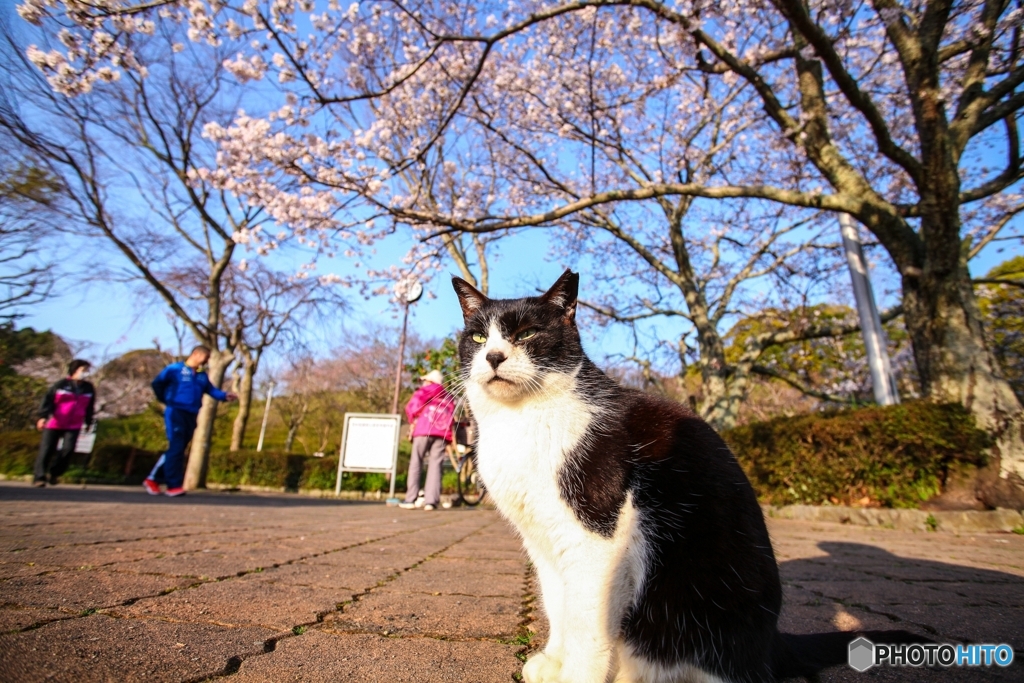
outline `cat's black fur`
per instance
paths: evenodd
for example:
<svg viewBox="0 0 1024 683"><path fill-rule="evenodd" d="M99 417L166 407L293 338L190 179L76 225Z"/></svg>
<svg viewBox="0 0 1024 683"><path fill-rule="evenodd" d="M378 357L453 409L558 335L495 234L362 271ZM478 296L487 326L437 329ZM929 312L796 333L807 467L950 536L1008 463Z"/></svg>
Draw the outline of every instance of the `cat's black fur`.
<svg viewBox="0 0 1024 683"><path fill-rule="evenodd" d="M577 385L589 404L602 406L601 426L579 444L559 473L559 489L581 525L605 537L612 537L628 493L640 512L650 560L642 590L622 621L622 636L637 654L668 667L686 661L730 681L768 682L787 677L813 675L819 668L845 662L847 644L859 634L845 633L796 636L781 635L776 627L783 597L778 568L760 506L748 480L729 448L708 424L681 404L618 385L585 356L572 312L566 316L566 306L575 306L579 276L568 270L545 296L508 300L488 300L464 281L452 278L467 319L459 350L465 368L479 347L471 340L473 333L487 335L486 322L496 318L503 334L511 339L522 330L536 328L539 333L522 344L533 361L547 370L568 373L578 367ZM921 638L900 632L866 634L888 643Z"/></svg>

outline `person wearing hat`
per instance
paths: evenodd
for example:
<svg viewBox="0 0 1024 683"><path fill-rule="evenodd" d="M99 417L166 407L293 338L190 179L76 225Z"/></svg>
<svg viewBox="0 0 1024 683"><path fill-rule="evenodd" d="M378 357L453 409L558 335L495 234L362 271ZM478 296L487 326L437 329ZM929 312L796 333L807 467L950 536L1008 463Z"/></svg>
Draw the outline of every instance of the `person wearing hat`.
<svg viewBox="0 0 1024 683"><path fill-rule="evenodd" d="M442 477L442 465L445 455L445 446L452 441L452 425L455 408L455 399L443 388L443 378L439 370L432 370L421 378L422 386L416 390L405 407L406 416L411 425L411 433L413 445L407 480L407 491L404 501L399 507L406 509L414 509L419 490L424 458L427 459L427 475L424 490L424 510L430 511L435 510L440 501Z"/></svg>

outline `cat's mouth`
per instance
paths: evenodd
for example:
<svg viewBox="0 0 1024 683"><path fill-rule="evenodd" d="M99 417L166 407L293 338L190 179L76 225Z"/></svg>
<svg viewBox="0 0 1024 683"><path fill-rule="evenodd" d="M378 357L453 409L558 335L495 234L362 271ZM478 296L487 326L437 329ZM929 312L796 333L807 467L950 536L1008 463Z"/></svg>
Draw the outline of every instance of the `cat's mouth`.
<svg viewBox="0 0 1024 683"><path fill-rule="evenodd" d="M496 374L491 378L489 379L487 383L490 384L497 382L509 384L512 384L511 380L509 380Z"/></svg>

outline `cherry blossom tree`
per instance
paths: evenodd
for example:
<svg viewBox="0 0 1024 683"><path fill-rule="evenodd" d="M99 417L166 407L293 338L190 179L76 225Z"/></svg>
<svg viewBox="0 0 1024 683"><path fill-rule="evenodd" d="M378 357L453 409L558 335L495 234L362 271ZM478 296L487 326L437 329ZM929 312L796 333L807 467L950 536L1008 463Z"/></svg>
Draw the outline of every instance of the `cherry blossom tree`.
<svg viewBox="0 0 1024 683"><path fill-rule="evenodd" d="M59 92L81 94L100 81L146 70L134 43L159 20L183 22L194 40L229 44L238 52L226 64L239 80L275 77L289 101L274 117L237 117L231 125L206 130L221 146L220 178L263 202L297 207L307 193L328 192L335 202L356 201L366 210L426 229L477 234L555 223L602 206L667 197L770 201L803 210L849 213L866 226L886 251L899 278L906 321L924 394L936 400L966 404L997 443L980 494L990 506L1024 503L1024 446L1022 409L987 348L970 281L969 257L999 234L1019 207L1022 164L1017 128L1024 97L1020 47L1021 7L1005 0L845 3L789 0L663 3L652 0L585 0L557 3L382 2L364 5L282 0L236 2L27 0L18 11L31 23L61 25L63 49L28 53ZM615 176L597 169L598 153L612 141L602 120L628 110L641 122L659 115L684 121L733 86L739 88L733 120L748 129L729 143L738 162L708 178ZM579 164L573 185L555 192L520 178L499 178L492 202L472 200L441 212L396 176L462 150L482 150L496 136L518 151L564 166ZM686 97L676 109L644 116L650 96L630 87L636 82L669 89L689 75L708 76L704 95ZM579 144L546 146L551 122L570 112L590 143L588 156ZM529 93L515 109L487 109L492 125L481 124L480 108L510 91ZM633 100L601 101L592 85L609 81L636 95ZM482 192L489 186L487 173L471 173ZM590 59L600 47L614 56L605 61ZM392 141L397 130L411 131L400 145ZM285 181L304 180L301 191Z"/></svg>
<svg viewBox="0 0 1024 683"><path fill-rule="evenodd" d="M163 61L151 60L147 79L136 71L104 84L87 98L70 99L47 89L28 64L19 64L0 109L0 128L31 152L61 190L64 228L100 239L123 259L90 267L92 275L139 284L170 309L198 342L210 348L209 374L212 382L219 387L234 356L236 343L224 330L224 280L237 250L243 249L240 233L258 231L268 222L265 210L203 180L197 170L211 164L215 150L201 138L201 123L225 115L220 98L229 85L217 58L204 73L194 67L204 59L203 48L182 48L182 52L163 51ZM206 398L201 409L186 476L186 488L203 487L217 402ZM196 262L203 265L200 278L181 278L182 271L194 272Z"/></svg>
<svg viewBox="0 0 1024 683"><path fill-rule="evenodd" d="M324 321L328 315L342 312L347 306L337 287L318 278L275 271L258 259L240 268L234 267L225 279L222 312L222 328L226 346L236 349L236 363L239 375L236 392L239 397L239 408L233 425L230 450L235 451L243 448L244 435L250 412L254 380L266 350L283 343L291 347L302 329L312 321Z"/></svg>
<svg viewBox="0 0 1024 683"><path fill-rule="evenodd" d="M52 218L59 194L52 179L34 165L29 157L18 159L16 154L10 154L0 168L0 320L10 321L20 316L25 307L42 301L51 293L56 277L53 263L48 262L40 252L40 239L49 227L47 218ZM18 149L16 145L7 144L6 150ZM0 137L0 144L13 142Z"/></svg>

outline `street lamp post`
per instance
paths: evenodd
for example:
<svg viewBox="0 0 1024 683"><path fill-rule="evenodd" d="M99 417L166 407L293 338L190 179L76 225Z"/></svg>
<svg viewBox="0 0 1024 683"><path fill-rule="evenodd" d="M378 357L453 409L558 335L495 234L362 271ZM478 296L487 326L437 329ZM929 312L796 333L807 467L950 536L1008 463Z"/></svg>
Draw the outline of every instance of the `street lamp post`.
<svg viewBox="0 0 1024 683"><path fill-rule="evenodd" d="M417 280L412 280L403 296L403 321L398 352L398 356L393 397L391 408L391 414L398 414L398 410L405 349L407 333L407 325L410 306L421 298L423 291L422 285Z"/></svg>
<svg viewBox="0 0 1024 683"><path fill-rule="evenodd" d="M876 402L880 405L893 405L899 403L899 395L886 347L884 333L875 301L869 277L867 263L857 228L849 214L839 213L839 219L844 247L848 263L872 381L873 392Z"/></svg>

